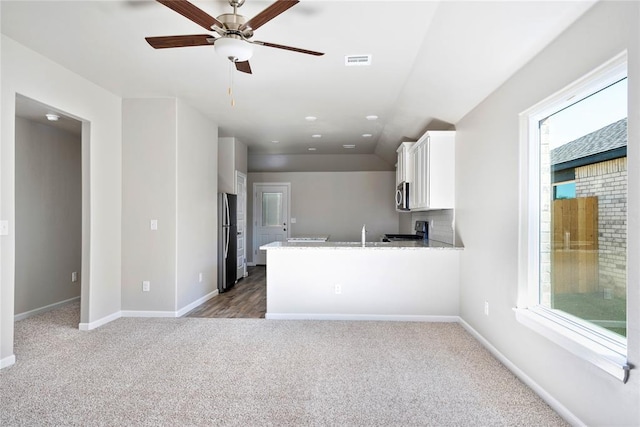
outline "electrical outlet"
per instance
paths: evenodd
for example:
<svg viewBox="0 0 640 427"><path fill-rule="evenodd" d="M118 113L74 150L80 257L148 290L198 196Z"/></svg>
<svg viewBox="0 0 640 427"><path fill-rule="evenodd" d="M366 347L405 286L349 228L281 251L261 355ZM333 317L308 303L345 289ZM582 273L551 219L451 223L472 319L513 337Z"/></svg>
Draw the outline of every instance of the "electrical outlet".
<svg viewBox="0 0 640 427"><path fill-rule="evenodd" d="M485 301L484 306L484 313L487 317L489 314L489 305L488 301Z"/></svg>
<svg viewBox="0 0 640 427"><path fill-rule="evenodd" d="M143 281L142 284L142 291L147 292L151 291L150 290L150 281Z"/></svg>
<svg viewBox="0 0 640 427"><path fill-rule="evenodd" d="M202 282L203 280L203 273L199 273L199 282Z"/></svg>
<svg viewBox="0 0 640 427"><path fill-rule="evenodd" d="M71 275L71 280L72 282L76 282L78 280L77 277L77 272L72 272Z"/></svg>
<svg viewBox="0 0 640 427"><path fill-rule="evenodd" d="M336 284L334 288L335 294L341 294L342 290L341 286L340 284Z"/></svg>

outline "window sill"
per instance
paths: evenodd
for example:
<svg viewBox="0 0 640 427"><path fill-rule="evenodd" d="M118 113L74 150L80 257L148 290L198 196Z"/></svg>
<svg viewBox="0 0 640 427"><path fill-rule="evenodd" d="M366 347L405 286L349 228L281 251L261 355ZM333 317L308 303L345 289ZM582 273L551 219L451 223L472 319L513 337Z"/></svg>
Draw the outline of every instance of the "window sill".
<svg viewBox="0 0 640 427"><path fill-rule="evenodd" d="M626 354L626 340L619 338L598 333L575 322L564 316L559 315L550 310L536 307L524 309L514 309L517 321L540 334L579 357L589 362L615 377L624 383L628 380L629 372L632 367L627 363Z"/></svg>

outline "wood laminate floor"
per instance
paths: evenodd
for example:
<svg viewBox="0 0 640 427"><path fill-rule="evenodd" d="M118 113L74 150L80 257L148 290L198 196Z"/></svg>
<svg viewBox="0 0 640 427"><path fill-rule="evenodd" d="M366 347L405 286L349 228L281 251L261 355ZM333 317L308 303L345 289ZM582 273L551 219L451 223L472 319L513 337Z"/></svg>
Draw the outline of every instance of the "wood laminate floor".
<svg viewBox="0 0 640 427"><path fill-rule="evenodd" d="M264 318L266 311L266 266L256 266L254 267L248 267L248 276L236 283L232 289L224 293L217 295L185 315L185 317L234 318Z"/></svg>

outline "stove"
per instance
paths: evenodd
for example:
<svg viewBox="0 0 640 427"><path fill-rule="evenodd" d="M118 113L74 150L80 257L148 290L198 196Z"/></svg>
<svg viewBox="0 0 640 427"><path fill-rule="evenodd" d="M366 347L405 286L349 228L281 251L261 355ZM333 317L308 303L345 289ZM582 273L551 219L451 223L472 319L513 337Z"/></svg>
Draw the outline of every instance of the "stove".
<svg viewBox="0 0 640 427"><path fill-rule="evenodd" d="M415 234L384 234L382 241L385 242L405 241L428 240L428 221L416 221L414 228L416 232Z"/></svg>

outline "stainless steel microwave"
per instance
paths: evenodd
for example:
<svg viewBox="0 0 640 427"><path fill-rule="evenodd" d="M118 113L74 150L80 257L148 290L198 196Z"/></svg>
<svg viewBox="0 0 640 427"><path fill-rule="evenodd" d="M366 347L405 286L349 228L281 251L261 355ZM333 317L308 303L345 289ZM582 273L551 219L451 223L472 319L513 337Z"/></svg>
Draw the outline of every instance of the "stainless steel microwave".
<svg viewBox="0 0 640 427"><path fill-rule="evenodd" d="M397 187L395 196L396 208L398 210L409 211L409 182L401 182Z"/></svg>

